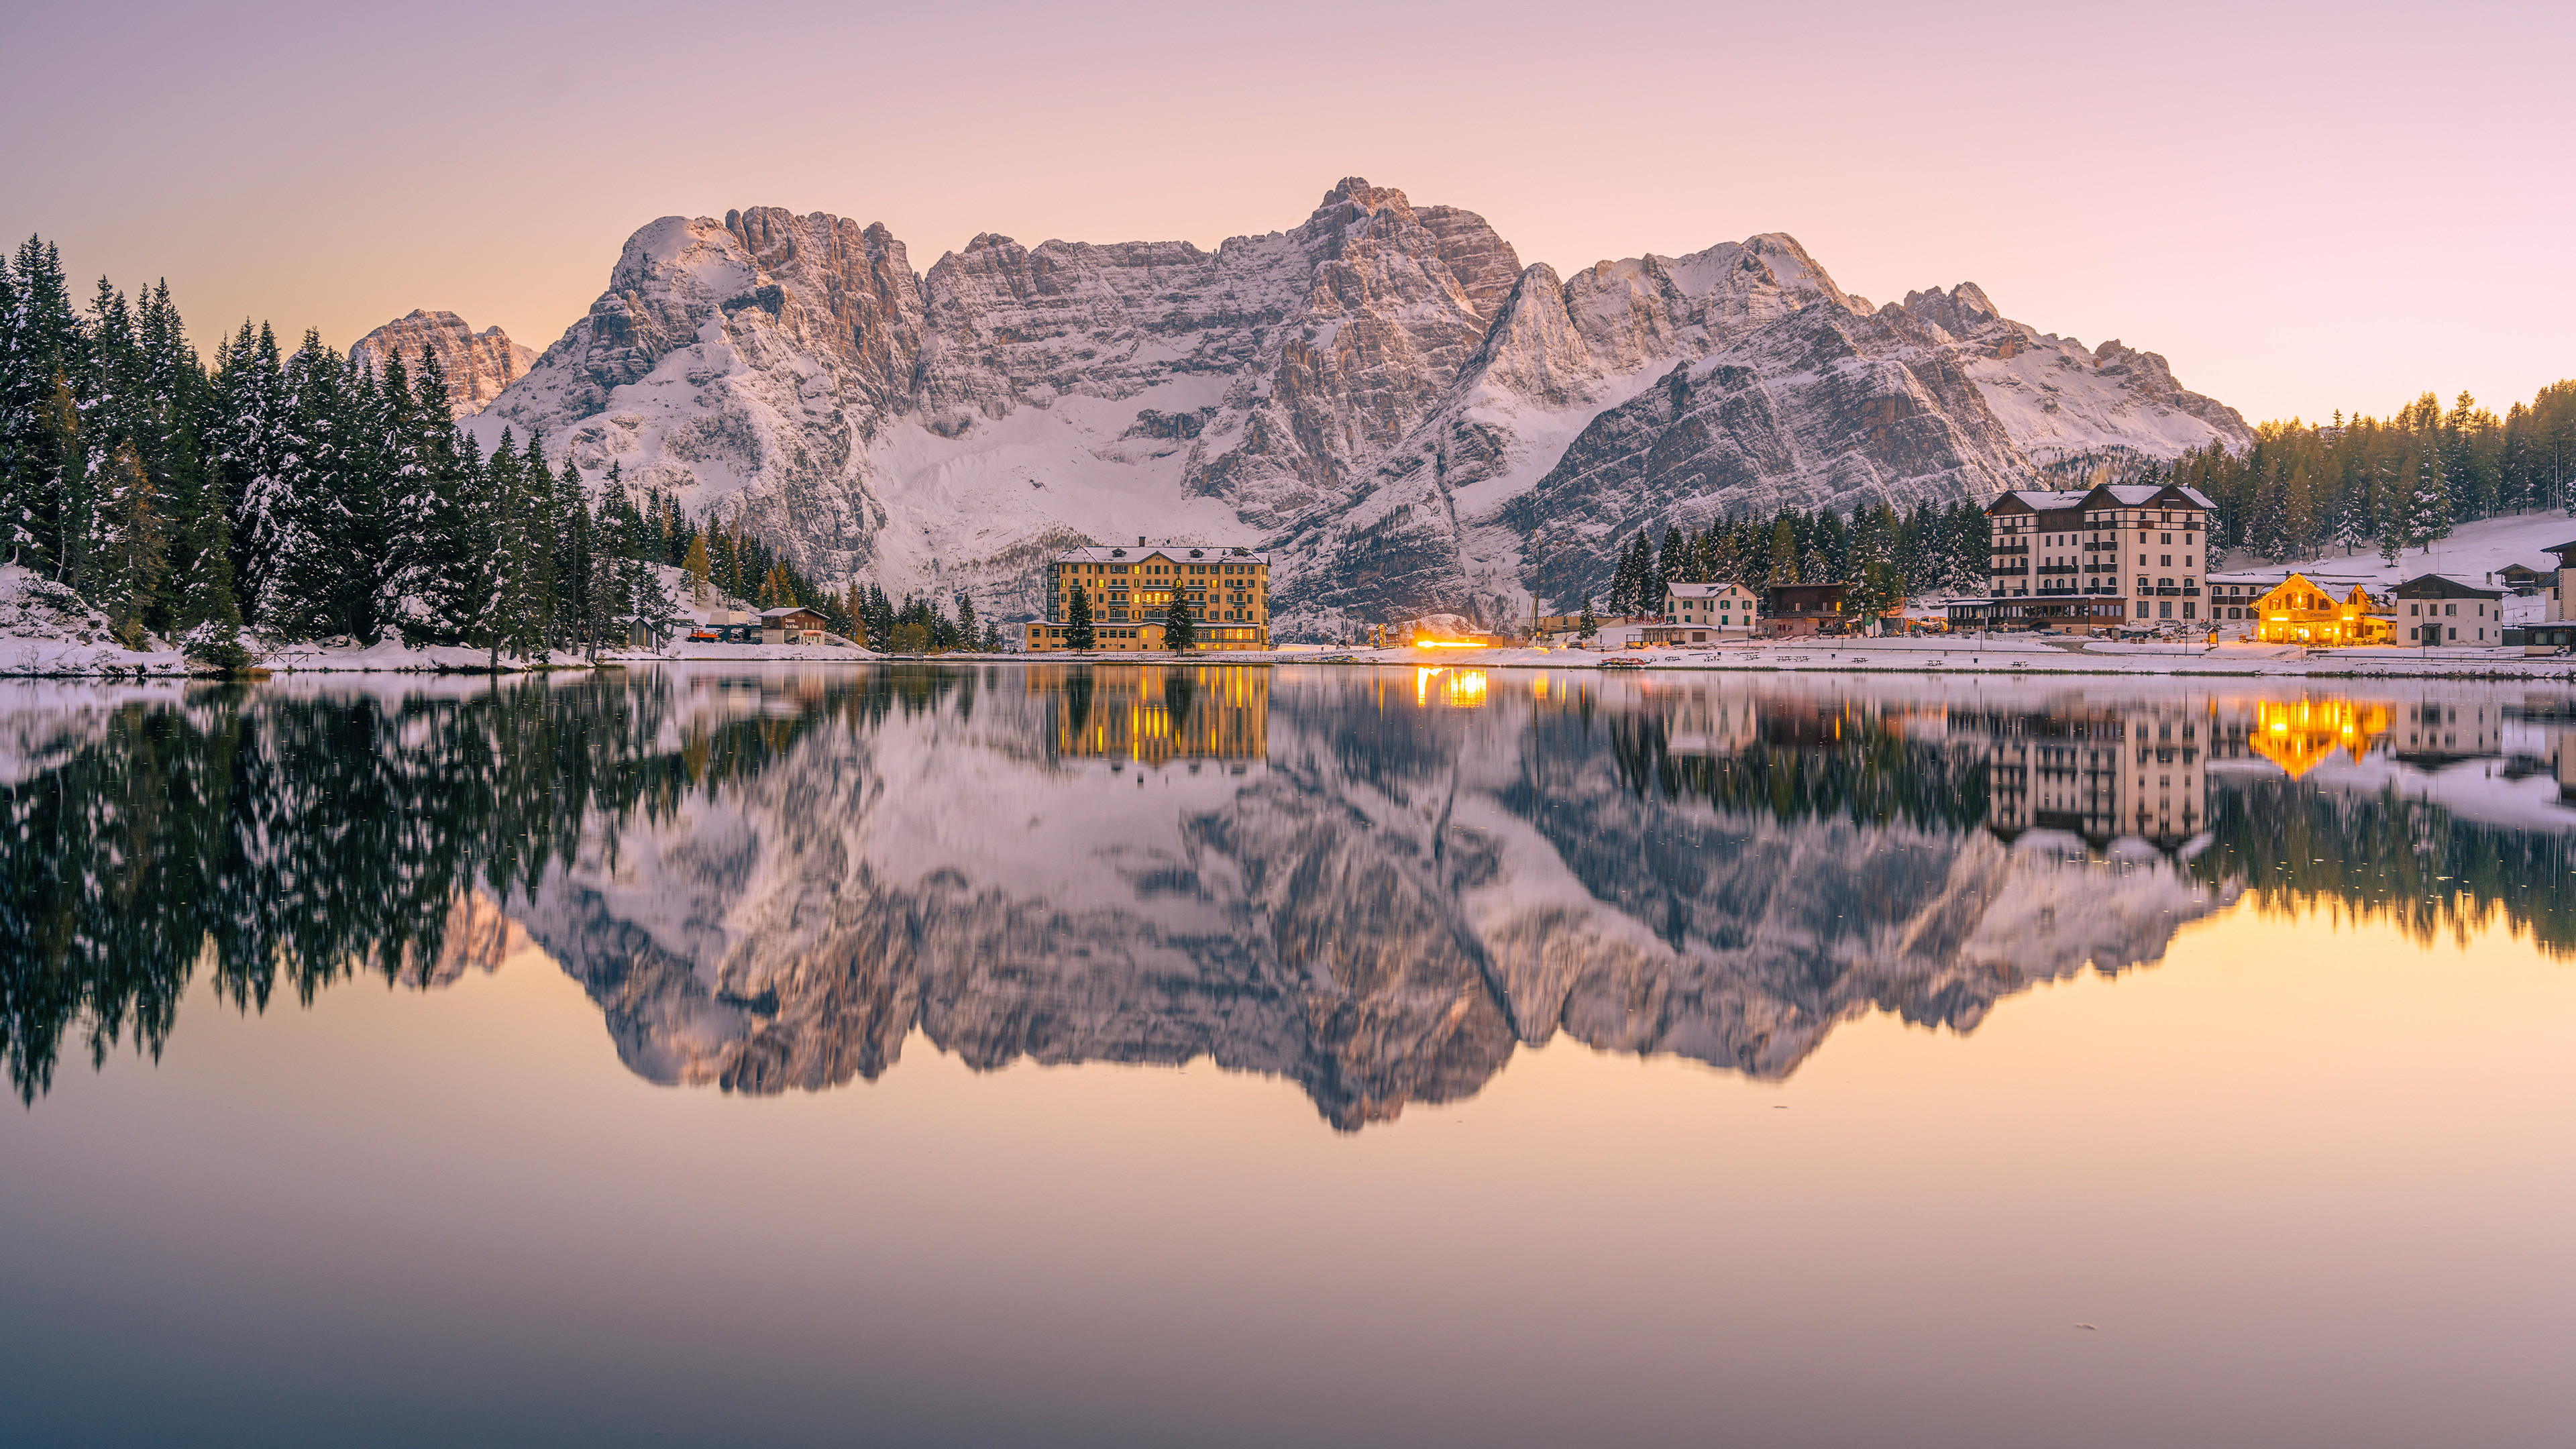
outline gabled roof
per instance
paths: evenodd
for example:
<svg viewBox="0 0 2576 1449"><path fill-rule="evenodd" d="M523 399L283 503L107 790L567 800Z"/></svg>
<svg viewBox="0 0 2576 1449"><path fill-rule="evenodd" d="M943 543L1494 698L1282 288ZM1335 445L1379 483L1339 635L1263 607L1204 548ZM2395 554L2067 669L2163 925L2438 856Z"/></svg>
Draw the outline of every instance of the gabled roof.
<svg viewBox="0 0 2576 1449"><path fill-rule="evenodd" d="M1269 563L1270 555L1264 551L1202 543L1163 542L1137 545L1107 545L1066 550L1053 556L1054 563L1098 563L1133 562L1159 555L1175 562L1198 562Z"/></svg>
<svg viewBox="0 0 2576 1449"><path fill-rule="evenodd" d="M2106 485L2093 491L2103 496L2110 506L2129 508L2153 506L2163 502L2205 509L2214 508L2214 504L2195 488L2171 484L2130 484L2126 485Z"/></svg>
<svg viewBox="0 0 2576 1449"><path fill-rule="evenodd" d="M2085 492L2030 489L2012 489L1999 494L1986 511L1991 516L1999 513L2024 511L2061 511L2080 507L2089 495Z"/></svg>
<svg viewBox="0 0 2576 1449"><path fill-rule="evenodd" d="M759 617L765 619L776 618L799 614L810 614L821 618L819 611L806 606L786 606L760 610Z"/></svg>
<svg viewBox="0 0 2576 1449"><path fill-rule="evenodd" d="M2402 581L2395 590L2398 597L2412 599L2454 599L2459 598L2502 599L2502 590L2471 583L2453 576L2429 573Z"/></svg>
<svg viewBox="0 0 2576 1449"><path fill-rule="evenodd" d="M2576 558L2571 558L2570 554L2576 554L2576 540L2561 544L2548 546L2543 551L2557 555L2562 566L2576 567Z"/></svg>
<svg viewBox="0 0 2576 1449"><path fill-rule="evenodd" d="M1712 598L1731 590L1737 590L1749 594L1759 594L1756 590L1747 585L1719 583L1674 582L1667 585L1667 592L1674 597L1691 599Z"/></svg>

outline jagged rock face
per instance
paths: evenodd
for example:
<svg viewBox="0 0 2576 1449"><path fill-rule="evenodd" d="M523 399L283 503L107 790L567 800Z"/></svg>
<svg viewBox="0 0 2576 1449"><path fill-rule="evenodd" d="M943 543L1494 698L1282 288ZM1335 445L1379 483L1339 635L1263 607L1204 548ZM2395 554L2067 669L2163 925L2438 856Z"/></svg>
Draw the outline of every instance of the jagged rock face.
<svg viewBox="0 0 2576 1449"><path fill-rule="evenodd" d="M416 371L424 348L437 357L448 381L453 415L461 419L477 413L530 370L538 354L514 342L496 325L477 334L454 312L417 310L374 330L350 346L350 356L379 371L387 360L398 354L408 368Z"/></svg>
<svg viewBox="0 0 2576 1449"><path fill-rule="evenodd" d="M988 614L1034 613L1046 553L1076 543L1141 535L1263 542L1275 550L1274 614L1285 632L1442 611L1505 618L1541 569L1605 569L1614 536L1775 507L1978 498L2068 450L2117 444L2160 456L2251 436L2231 410L2178 388L2161 358L2109 343L2097 353L2004 319L1973 284L1880 308L1843 292L1793 238L1770 233L1684 257L1604 262L1566 277L1520 259L1481 217L1346 178L1299 227L1202 249L1187 242L1039 243L983 234L917 276L885 228L770 209L655 222L632 237L601 300L475 426L537 431L590 475L673 490L688 507L750 522L827 580L863 573L893 591L975 587Z"/></svg>
<svg viewBox="0 0 2576 1449"><path fill-rule="evenodd" d="M1930 330L1945 360L1970 376L2018 447L2038 462L2093 448L2128 447L2163 457L2221 440L2232 447L2251 443L2252 433L2236 410L2180 387L2162 355L2136 351L2113 339L2090 351L2073 338L2059 338L2002 318L1992 302L1971 282L1951 290L1909 293L1903 304L1882 311L1903 311Z"/></svg>
<svg viewBox="0 0 2576 1449"><path fill-rule="evenodd" d="M1787 818L1637 788L1622 759L1664 760L1660 696L1613 701L1608 741L1584 716L1495 701L1474 715L1386 708L1375 679L1330 680L1266 698L1266 753L1239 771L1172 766L1143 791L1096 759L1057 758L1038 747L1070 719L1066 679L1016 672L857 728L809 728L719 796L605 830L520 913L530 932L600 1002L623 1059L647 1078L758 1093L821 1089L882 1075L914 1032L980 1070L1016 1062L1213 1063L1293 1081L1344 1129L1474 1093L1523 1045L1566 1034L1600 1049L1683 1055L1760 1077L1786 1076L1842 1021L1876 1010L1965 1031L2002 998L2041 980L2157 959L2175 928L2228 898L2165 865L2111 873L2005 845L1970 821L1860 826L1832 812ZM1904 772L1968 771L1971 745L1905 742ZM1175 708L1174 736L1207 724L1167 689L1157 698L1101 696L1101 708ZM1824 718L1792 697L1782 719ZM1853 767L1888 767L1876 743Z"/></svg>

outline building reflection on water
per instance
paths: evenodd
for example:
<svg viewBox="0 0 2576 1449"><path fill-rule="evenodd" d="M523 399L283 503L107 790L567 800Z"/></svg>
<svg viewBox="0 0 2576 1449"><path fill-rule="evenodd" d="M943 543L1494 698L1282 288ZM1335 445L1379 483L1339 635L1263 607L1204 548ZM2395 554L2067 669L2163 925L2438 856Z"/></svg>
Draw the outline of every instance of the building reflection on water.
<svg viewBox="0 0 2576 1449"><path fill-rule="evenodd" d="M1029 668L1029 690L1052 703L1051 755L1061 759L1096 759L1156 766L1175 761L1257 762L1267 757L1270 672L1266 667L1177 665L1172 667L1105 670L1072 664Z"/></svg>

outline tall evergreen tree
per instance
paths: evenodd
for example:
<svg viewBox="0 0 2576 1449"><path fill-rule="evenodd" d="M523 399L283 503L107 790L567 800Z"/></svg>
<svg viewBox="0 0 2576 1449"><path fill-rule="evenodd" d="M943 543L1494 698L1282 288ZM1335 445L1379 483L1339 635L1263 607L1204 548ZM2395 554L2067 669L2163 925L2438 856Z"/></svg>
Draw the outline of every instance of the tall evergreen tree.
<svg viewBox="0 0 2576 1449"><path fill-rule="evenodd" d="M1167 608L1163 622L1165 647L1174 651L1189 651L1195 645L1195 623L1184 595L1176 589Z"/></svg>
<svg viewBox="0 0 2576 1449"><path fill-rule="evenodd" d="M130 647L143 648L147 619L159 610L168 542L158 500L137 448L129 441L120 443L105 465L102 481L104 494L99 541L91 600L105 612L116 635Z"/></svg>
<svg viewBox="0 0 2576 1449"><path fill-rule="evenodd" d="M1768 583L1774 586L1800 583L1800 551L1795 529L1785 508L1775 519L1771 538Z"/></svg>
<svg viewBox="0 0 2576 1449"><path fill-rule="evenodd" d="M1087 591L1077 582L1072 589L1067 618L1067 643L1070 648L1084 650L1095 648L1097 640L1092 608Z"/></svg>

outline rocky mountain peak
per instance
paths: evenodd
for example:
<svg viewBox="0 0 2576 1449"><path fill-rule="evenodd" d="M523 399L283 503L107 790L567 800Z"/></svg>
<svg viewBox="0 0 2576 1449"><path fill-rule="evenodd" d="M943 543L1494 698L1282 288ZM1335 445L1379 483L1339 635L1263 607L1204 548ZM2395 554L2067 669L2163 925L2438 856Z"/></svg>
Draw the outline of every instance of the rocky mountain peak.
<svg viewBox="0 0 2576 1449"><path fill-rule="evenodd" d="M416 370L424 349L438 357L448 383L454 417L475 415L531 369L538 355L529 348L513 343L497 325L477 333L455 312L418 309L375 329L351 345L349 355L367 367L381 371L387 361L399 353L407 370Z"/></svg>
<svg viewBox="0 0 2576 1449"><path fill-rule="evenodd" d="M1950 339L1963 340L1977 335L2001 319L2001 314L1981 288L1971 282L1963 282L1948 292L1936 287L1928 291L1909 291L1899 308L1918 321L1936 327Z"/></svg>
<svg viewBox="0 0 2576 1449"><path fill-rule="evenodd" d="M1039 558L1068 542L1140 532L1238 538L1274 549L1277 616L1290 631L1444 611L1498 618L1543 573L1558 593L1600 575L1618 538L1749 510L1970 499L2025 480L2037 460L2110 445L2162 456L2251 436L2231 409L2179 388L2160 357L2123 348L2098 354L2005 318L1972 282L1881 308L1845 292L1793 236L1773 231L1681 256L1643 255L1560 274L1529 266L1480 215L1346 176L1301 223L1202 249L1187 241L1038 242L985 232L917 274L886 227L772 207L650 222L631 237L598 301L481 419L532 431L595 479L615 463L626 479L767 534L826 582L862 574L890 590L976 588L980 608L1007 618L1039 607Z"/></svg>

